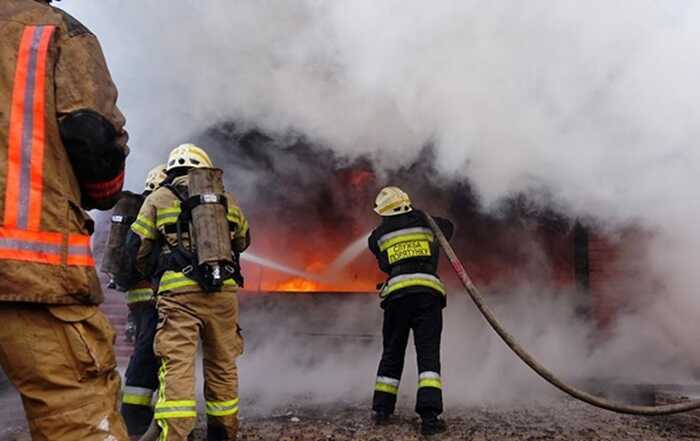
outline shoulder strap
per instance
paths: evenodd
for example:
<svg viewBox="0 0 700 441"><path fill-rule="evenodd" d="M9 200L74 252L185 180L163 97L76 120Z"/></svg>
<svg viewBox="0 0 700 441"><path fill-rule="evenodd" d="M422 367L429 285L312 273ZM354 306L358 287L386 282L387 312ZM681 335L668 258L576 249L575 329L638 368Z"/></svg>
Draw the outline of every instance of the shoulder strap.
<svg viewBox="0 0 700 441"><path fill-rule="evenodd" d="M186 198L182 194L172 183L169 183L162 186L167 189L174 195L182 202L184 202Z"/></svg>

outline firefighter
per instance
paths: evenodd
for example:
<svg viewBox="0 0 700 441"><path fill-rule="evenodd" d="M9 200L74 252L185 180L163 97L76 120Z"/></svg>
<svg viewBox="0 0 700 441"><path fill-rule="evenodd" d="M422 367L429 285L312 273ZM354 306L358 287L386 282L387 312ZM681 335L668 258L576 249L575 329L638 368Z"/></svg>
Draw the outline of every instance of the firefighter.
<svg viewBox="0 0 700 441"><path fill-rule="evenodd" d="M153 396L158 387L158 362L153 349L157 318L154 291L150 280L141 276L133 265L133 261L128 259L121 263L128 269L124 272L126 280L116 280L116 286L126 292L126 300L129 310L129 317L133 320L134 338L134 349L129 361L125 376L125 385L123 390L121 412L126 424L128 432L133 439L137 439L146 432L153 418L153 410L151 404ZM145 198L158 188L166 177L164 163L150 170L147 176L144 190L141 196ZM116 216L116 222L133 222L134 218ZM126 241L135 241L127 236Z"/></svg>
<svg viewBox="0 0 700 441"><path fill-rule="evenodd" d="M370 249L377 259L380 269L388 275L388 280L380 286L381 306L384 310L383 335L383 351L376 380L373 401L374 418L377 424L387 424L395 408L409 333L412 329L416 349L419 378L415 410L422 419L421 432L426 435L444 432L446 428L445 422L437 417L443 412L440 360L440 344L442 328L442 309L446 306L445 287L437 275L439 255L439 245L422 211L413 209L408 195L397 187L386 187L379 192L373 210L382 217L380 225L373 231L368 240ZM448 239L452 236L453 226L450 221L440 218L434 218Z"/></svg>
<svg viewBox="0 0 700 441"><path fill-rule="evenodd" d="M33 440L128 440L118 408L120 381L113 349L115 333L98 306L103 298L90 247L93 224L85 209L109 209L116 203L123 185L124 161L128 152L124 118L116 106L117 93L96 37L77 20L45 1L25 0L2 0L0 8L0 320L0 365L21 395Z"/></svg>
<svg viewBox="0 0 700 441"><path fill-rule="evenodd" d="M191 144L185 144L173 149L168 158L166 183L147 198L132 228L139 238L137 265L143 274L155 273L159 280L157 305L159 321L155 339L155 351L161 362L159 373L160 384L154 417L160 429L162 441L185 441L195 426L196 412L194 368L198 342L202 342L208 441L235 440L238 432L238 377L235 359L243 352L243 342L238 325L238 304L236 289L242 282L235 271L231 271L218 288L211 285L213 274L204 274L193 255L198 253L196 239L191 230L197 215L191 205L189 171L193 168L214 168L207 152ZM225 240L231 242L228 254L242 252L250 244L250 234L247 220L231 195L227 193L224 200L226 209L221 212L228 230ZM160 252L157 268L153 269L150 257L155 250Z"/></svg>

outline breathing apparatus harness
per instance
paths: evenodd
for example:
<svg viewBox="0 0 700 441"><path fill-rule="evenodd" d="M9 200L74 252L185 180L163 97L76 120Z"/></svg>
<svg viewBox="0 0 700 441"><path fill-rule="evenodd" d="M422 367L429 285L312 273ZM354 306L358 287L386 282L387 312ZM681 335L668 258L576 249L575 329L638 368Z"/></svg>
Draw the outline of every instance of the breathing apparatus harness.
<svg viewBox="0 0 700 441"><path fill-rule="evenodd" d="M184 194L172 182L162 185L180 200L181 211L174 225L166 225L166 233L176 233L177 243L174 247L168 243L170 252L162 256L158 273L160 277L167 270L181 272L187 277L195 281L207 293L216 292L221 290L226 280L233 279L239 287L243 287L244 279L241 272L239 253L233 253L231 262L213 262L200 264L194 245L190 227L193 209L203 204L219 204L228 210L228 202L225 196L221 194L206 194L191 196ZM186 246L182 236L186 233L189 239L189 246ZM235 231L236 225L229 222L230 231Z"/></svg>

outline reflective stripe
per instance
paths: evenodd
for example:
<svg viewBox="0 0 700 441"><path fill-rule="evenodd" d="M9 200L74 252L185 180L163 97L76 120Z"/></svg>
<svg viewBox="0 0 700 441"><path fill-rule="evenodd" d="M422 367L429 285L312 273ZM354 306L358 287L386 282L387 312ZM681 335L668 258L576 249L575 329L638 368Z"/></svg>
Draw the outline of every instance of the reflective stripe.
<svg viewBox="0 0 700 441"><path fill-rule="evenodd" d="M149 301L153 300L155 298L153 290L150 288L139 288L126 291L126 300L127 304L131 304L140 302Z"/></svg>
<svg viewBox="0 0 700 441"><path fill-rule="evenodd" d="M154 391L150 389L138 387L130 386L125 386L123 390L122 399L122 403L143 406L150 406L152 398Z"/></svg>
<svg viewBox="0 0 700 441"><path fill-rule="evenodd" d="M157 419L182 418L197 417L196 404L196 400L162 401L159 400L156 405L154 413L154 418Z"/></svg>
<svg viewBox="0 0 700 441"><path fill-rule="evenodd" d="M227 220L232 223L236 224L238 226L237 233L242 236L245 236L249 228L249 225L247 220L241 212L240 208L236 207L231 207L227 213Z"/></svg>
<svg viewBox="0 0 700 441"><path fill-rule="evenodd" d="M206 409L207 415L216 416L224 416L233 415L237 414L239 410L238 407L239 399L234 399L234 400L219 402L211 402L207 401L206 405Z"/></svg>
<svg viewBox="0 0 700 441"><path fill-rule="evenodd" d="M375 391L378 391L392 394L397 396L399 388L400 380L388 377L378 376L375 385Z"/></svg>
<svg viewBox="0 0 700 441"><path fill-rule="evenodd" d="M380 293L380 298L385 298L395 291L405 288L416 286L422 286L434 289L444 295L447 293L441 281L436 277L432 275L423 273L415 273L413 274L407 274L393 277L387 281L387 283L384 288Z"/></svg>
<svg viewBox="0 0 700 441"><path fill-rule="evenodd" d="M170 271L166 271L161 278L159 286L159 293L192 286L197 287L199 286L197 282L186 276L181 272ZM235 287L237 286L236 282L232 279L228 279L223 282L223 286Z"/></svg>
<svg viewBox="0 0 700 441"><path fill-rule="evenodd" d="M92 254L90 244L90 237L85 235L71 234L68 239L68 253L67 264L75 266L94 266L95 264Z"/></svg>
<svg viewBox="0 0 700 441"><path fill-rule="evenodd" d="M198 286L197 282L187 277L181 272L166 271L163 275L160 281L159 288L159 292L163 292L186 287L193 286Z"/></svg>
<svg viewBox="0 0 700 441"><path fill-rule="evenodd" d="M156 228L154 224L148 219L144 216L139 216L134 222L131 226L131 230L143 238L148 239L155 239L159 236Z"/></svg>
<svg viewBox="0 0 700 441"><path fill-rule="evenodd" d="M164 356L161 360L161 365L159 369L158 377L159 381L158 398L156 404L166 402L166 397L165 390L166 386L167 366L167 361ZM155 419L156 423L161 429L161 433L159 437L159 441L163 441L167 440L169 432L169 427L167 423L167 419Z"/></svg>
<svg viewBox="0 0 700 441"><path fill-rule="evenodd" d="M43 190L43 166L45 143L45 120L46 64L49 43L55 29L55 26L29 26L24 29L18 53L10 111L10 121L8 147L4 222L7 227L35 231L39 231Z"/></svg>
<svg viewBox="0 0 700 441"><path fill-rule="evenodd" d="M168 429L167 421L161 421L173 418L181 418L196 417L196 400L183 400L171 401L167 400L165 395L167 371L167 362L164 357L161 362L161 366L159 370L159 382L158 399L155 407L154 416L162 430L160 439L167 439Z"/></svg>
<svg viewBox="0 0 700 441"><path fill-rule="evenodd" d="M181 213L181 210L179 200L177 203L178 206L169 208L157 209L156 222L156 227L159 228L164 225L171 224L175 223Z"/></svg>
<svg viewBox="0 0 700 441"><path fill-rule="evenodd" d="M425 371L427 372L422 372L419 376L418 388L430 387L440 389L442 389L441 377L439 373L435 372Z"/></svg>
<svg viewBox="0 0 700 441"><path fill-rule="evenodd" d="M65 235L61 233L45 232L36 232L4 228L0 228L0 260L13 260L56 265L66 264L72 266L94 266L94 260L91 255L90 242L90 236L75 234L68 235L68 253L63 263L64 239Z"/></svg>
<svg viewBox="0 0 700 441"><path fill-rule="evenodd" d="M405 241L416 240L426 240L430 242L434 242L434 234L429 228L419 227L409 228L394 231L381 236L377 241L381 252L396 244Z"/></svg>

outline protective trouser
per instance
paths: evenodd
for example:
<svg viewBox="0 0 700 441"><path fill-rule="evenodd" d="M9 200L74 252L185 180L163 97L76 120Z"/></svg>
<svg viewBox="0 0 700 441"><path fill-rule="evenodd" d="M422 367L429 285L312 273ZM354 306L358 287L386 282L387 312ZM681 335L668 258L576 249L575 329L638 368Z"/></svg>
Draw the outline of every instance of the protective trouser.
<svg viewBox="0 0 700 441"><path fill-rule="evenodd" d="M238 428L238 376L235 360L243 351L243 341L238 328L238 300L235 293L229 292L205 293L201 292L161 295L157 302L159 320L155 343L156 355L162 359L159 374L160 385L155 411L155 418L161 429L161 441L185 441L195 426L197 413L195 397L195 360L198 343L201 338L205 386L204 393L208 426L208 441L232 441L236 439Z"/></svg>
<svg viewBox="0 0 700 441"><path fill-rule="evenodd" d="M153 349L158 316L155 301L143 301L129 304L129 309L135 324L135 333L134 350L130 358L125 377L125 385L123 390L121 411L127 426L129 435L141 435L146 432L153 418L152 398L158 387L158 374L159 364Z"/></svg>
<svg viewBox="0 0 700 441"><path fill-rule="evenodd" d="M115 333L106 318L96 306L49 306L38 304L0 303L0 364L21 395L33 441L128 441L126 429L118 410L120 383L113 347Z"/></svg>
<svg viewBox="0 0 700 441"><path fill-rule="evenodd" d="M378 371L373 400L373 411L390 414L394 412L404 363L405 352L410 331L413 330L419 377L415 411L422 417L437 416L443 412L442 395L442 384L440 374L440 344L442 328L442 301L437 295L427 292L413 294L387 302L385 306L383 329L383 352Z"/></svg>

